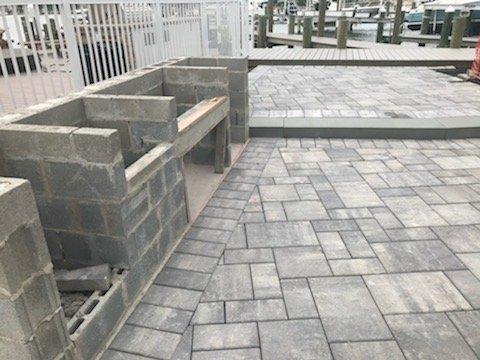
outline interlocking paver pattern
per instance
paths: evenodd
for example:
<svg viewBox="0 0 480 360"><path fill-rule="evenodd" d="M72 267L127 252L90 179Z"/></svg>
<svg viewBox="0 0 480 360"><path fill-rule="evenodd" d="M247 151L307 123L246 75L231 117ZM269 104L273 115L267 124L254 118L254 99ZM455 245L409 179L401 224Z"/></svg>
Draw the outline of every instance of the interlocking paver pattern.
<svg viewBox="0 0 480 360"><path fill-rule="evenodd" d="M425 67L366 67L318 66L259 66L249 72L249 94L251 115L255 118L346 118L431 118L465 116L480 116L480 89L477 85L459 80L447 74ZM333 160L340 160L346 156L349 161L355 159L348 156L348 151L341 151L334 154ZM458 161L444 159L445 166L456 168ZM422 154L415 154L410 163L418 163ZM292 158L298 158L298 155L291 154ZM311 155L307 155L306 159L311 159ZM381 144L381 140L374 143ZM353 156L359 156L353 152Z"/></svg>
<svg viewBox="0 0 480 360"><path fill-rule="evenodd" d="M147 292L104 356L108 359L224 359L473 359L480 355L480 139L418 141L414 140L324 139L255 139L251 142Z"/></svg>

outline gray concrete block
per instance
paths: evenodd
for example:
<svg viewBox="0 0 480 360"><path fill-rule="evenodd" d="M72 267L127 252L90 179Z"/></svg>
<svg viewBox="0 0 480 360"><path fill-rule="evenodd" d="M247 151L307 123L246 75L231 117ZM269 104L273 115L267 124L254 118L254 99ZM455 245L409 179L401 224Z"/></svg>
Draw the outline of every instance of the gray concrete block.
<svg viewBox="0 0 480 360"><path fill-rule="evenodd" d="M40 194L44 193L45 189L45 179L43 175L43 166L42 162L37 160L23 159L13 159L5 158L5 174L8 174L9 176L23 178L28 180L31 184L33 190L36 194Z"/></svg>
<svg viewBox="0 0 480 360"><path fill-rule="evenodd" d="M225 323L225 313L224 302L208 302L206 303L200 303L197 308L192 319L192 324L196 325L200 324L204 324Z"/></svg>
<svg viewBox="0 0 480 360"><path fill-rule="evenodd" d="M192 313L188 311L175 309L159 306L141 303L137 305L137 306L126 322L127 324L140 326L148 328L181 334L186 330L192 316Z"/></svg>
<svg viewBox="0 0 480 360"><path fill-rule="evenodd" d="M302 318L316 318L318 315L314 301L308 284L307 279L285 279L281 281L283 293L289 319Z"/></svg>
<svg viewBox="0 0 480 360"><path fill-rule="evenodd" d="M111 271L108 264L104 264L73 270L57 270L54 275L57 286L60 291L83 291L106 290L110 287L111 277Z"/></svg>
<svg viewBox="0 0 480 360"><path fill-rule="evenodd" d="M100 163L111 163L115 161L117 157L119 157L121 153L120 135L116 130L110 129L82 128L72 132L72 139L76 152L80 158L89 162Z"/></svg>
<svg viewBox="0 0 480 360"><path fill-rule="evenodd" d="M287 315L283 299L267 299L263 300L228 301L225 303L226 323L233 322L263 321L270 320L280 320L287 319Z"/></svg>
<svg viewBox="0 0 480 360"><path fill-rule="evenodd" d="M146 293L143 299L144 302L149 304L163 306L176 308L185 310L194 311L200 299L202 293L198 291L162 286L156 285L152 285Z"/></svg>

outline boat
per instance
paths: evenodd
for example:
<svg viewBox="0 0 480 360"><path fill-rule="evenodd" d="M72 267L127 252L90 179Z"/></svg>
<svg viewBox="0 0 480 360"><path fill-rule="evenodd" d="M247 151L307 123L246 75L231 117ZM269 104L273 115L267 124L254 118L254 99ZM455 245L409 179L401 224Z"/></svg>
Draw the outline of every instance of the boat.
<svg viewBox="0 0 480 360"><path fill-rule="evenodd" d="M419 30L421 26L423 15L425 10L432 10L432 17L429 32L432 33L440 33L446 9L451 6L455 11L454 17L460 16L461 12L469 11L469 25L467 28L467 34L471 36L480 34L480 0L435 0L437 1L426 2L411 10L405 17L405 23L409 30Z"/></svg>

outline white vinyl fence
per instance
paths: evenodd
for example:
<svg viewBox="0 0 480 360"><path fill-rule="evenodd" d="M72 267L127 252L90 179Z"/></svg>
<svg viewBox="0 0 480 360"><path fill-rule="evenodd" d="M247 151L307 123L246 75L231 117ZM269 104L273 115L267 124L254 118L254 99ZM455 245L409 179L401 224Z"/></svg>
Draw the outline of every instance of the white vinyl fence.
<svg viewBox="0 0 480 360"><path fill-rule="evenodd" d="M13 112L23 107L80 90L85 86L139 68L172 58L184 56L242 56L248 53L248 0L0 0L0 32L5 31L0 38L0 113Z"/></svg>

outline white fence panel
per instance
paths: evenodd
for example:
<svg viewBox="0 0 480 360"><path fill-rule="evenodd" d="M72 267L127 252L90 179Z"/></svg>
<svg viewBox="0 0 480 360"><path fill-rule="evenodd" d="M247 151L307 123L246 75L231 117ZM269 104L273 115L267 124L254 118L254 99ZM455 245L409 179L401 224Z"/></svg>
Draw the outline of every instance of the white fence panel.
<svg viewBox="0 0 480 360"><path fill-rule="evenodd" d="M89 84L99 82L114 76L167 59L184 56L235 56L246 55L248 51L248 0L3 0L0 4L0 28L4 29L3 40L0 35L0 113L13 112L23 107L61 96L80 89Z"/></svg>

